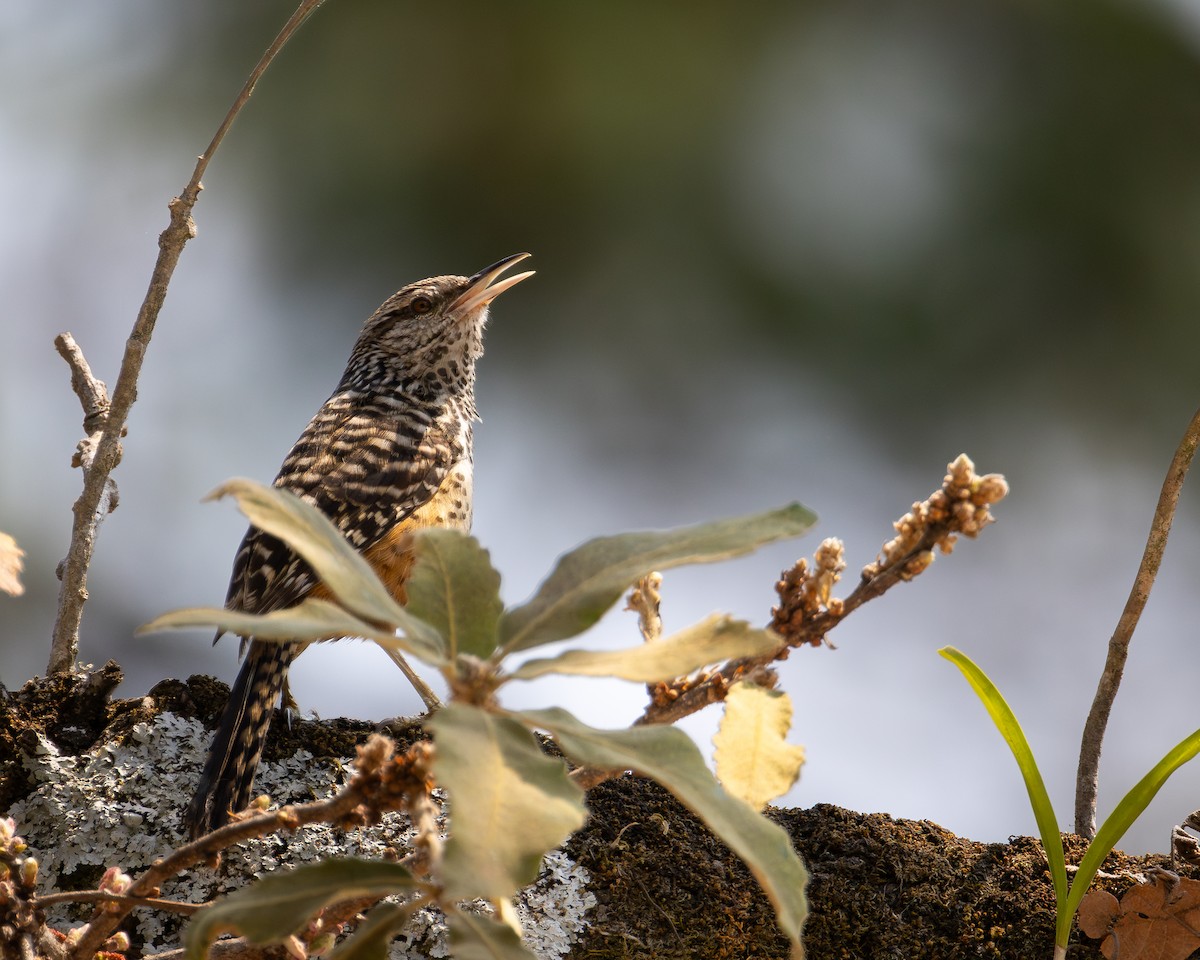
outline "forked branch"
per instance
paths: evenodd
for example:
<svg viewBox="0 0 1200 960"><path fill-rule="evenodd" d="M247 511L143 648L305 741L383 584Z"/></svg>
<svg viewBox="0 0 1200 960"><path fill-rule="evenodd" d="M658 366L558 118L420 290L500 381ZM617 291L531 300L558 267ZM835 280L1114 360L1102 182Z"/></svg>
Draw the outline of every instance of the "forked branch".
<svg viewBox="0 0 1200 960"><path fill-rule="evenodd" d="M124 435L128 415L137 395L137 383L146 351L167 292L168 285L186 242L196 235L191 213L202 189L201 179L207 166L264 72L293 34L324 0L303 0L253 70L204 153L198 159L194 172L181 194L170 202L170 222L159 238L159 253L147 292L129 336L107 414L96 416L102 427L91 445L91 464L85 467L83 491L73 507L74 517L69 551L60 568L61 585L48 674L69 672L78 655L79 628L87 595L87 576L93 552L97 525L116 503L111 474L120 459L120 438ZM69 346L59 348L71 366L77 393L81 382L96 384L84 359L68 333L58 338ZM85 399L85 432L89 413Z"/></svg>

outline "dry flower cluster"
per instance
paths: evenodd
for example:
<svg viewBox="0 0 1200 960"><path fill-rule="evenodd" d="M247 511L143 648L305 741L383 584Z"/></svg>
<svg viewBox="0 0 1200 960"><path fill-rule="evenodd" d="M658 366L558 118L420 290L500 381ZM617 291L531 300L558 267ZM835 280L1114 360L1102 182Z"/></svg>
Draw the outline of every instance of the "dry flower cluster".
<svg viewBox="0 0 1200 960"><path fill-rule="evenodd" d="M933 561L935 548L949 555L959 534L974 538L993 519L988 508L1008 494L1008 485L1003 476L996 474L977 476L974 471L974 464L964 453L949 465L943 487L923 502L914 503L912 510L894 524L898 535L883 546L879 559L863 569L863 580L869 580L888 570L894 570L901 579L910 579L924 570Z"/></svg>

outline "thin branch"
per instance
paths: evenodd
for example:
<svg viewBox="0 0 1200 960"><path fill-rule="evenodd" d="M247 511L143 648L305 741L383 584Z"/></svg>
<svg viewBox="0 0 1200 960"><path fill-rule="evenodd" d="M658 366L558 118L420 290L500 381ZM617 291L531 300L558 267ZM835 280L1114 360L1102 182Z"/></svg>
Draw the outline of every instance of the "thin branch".
<svg viewBox="0 0 1200 960"><path fill-rule="evenodd" d="M722 701L731 684L776 661L786 659L792 648L826 642L826 637L847 615L867 602L880 596L896 585L911 578L904 573L911 563L928 555L945 531L930 530L894 564L870 578L865 578L835 609L824 609L805 619L801 625L790 630L785 641L773 652L755 657L745 657L728 661L699 683L683 691L675 699L649 704L635 725L658 724L673 724L713 703Z"/></svg>
<svg viewBox="0 0 1200 960"><path fill-rule="evenodd" d="M1083 732L1077 773L1075 807L1075 828L1077 833L1089 839L1095 837L1098 771L1103 739L1113 703L1122 678L1132 637L1148 599L1160 566L1183 484L1200 442L1200 409L1190 422L1177 448L1163 483L1140 566L1115 630L1109 642L1105 664Z"/></svg>
<svg viewBox="0 0 1200 960"><path fill-rule="evenodd" d="M178 848L166 857L155 861L130 887L125 900L138 900L152 896L166 880L197 864L214 862L222 851L228 847L284 829L294 830L301 826L318 822L337 822L350 815L362 800L357 780L353 782L338 794L327 800L296 806L286 806L278 810L232 822L194 841ZM93 914L86 932L72 953L73 960L88 960L117 928L129 911L115 912L101 908Z"/></svg>
<svg viewBox="0 0 1200 960"><path fill-rule="evenodd" d="M71 334L67 332L57 336L54 341L56 349L70 368L72 389L80 400L84 413L83 427L85 433L90 435L103 430L110 405L105 384L95 378L83 353Z"/></svg>
<svg viewBox="0 0 1200 960"><path fill-rule="evenodd" d="M278 957L281 952L279 943L263 944L254 943L243 936L216 941L208 946L207 960L262 960L266 957ZM324 931L337 930L340 925L352 923L358 915L383 899L383 894L370 897L362 897L327 906L320 913ZM175 948L161 953L146 955L144 960L183 960L187 955L186 948ZM427 898L418 896L417 901L423 903L429 902Z"/></svg>
<svg viewBox="0 0 1200 960"><path fill-rule="evenodd" d="M376 733L357 749L356 774L341 791L326 800L284 807L276 811L243 817L178 848L164 858L157 860L124 891L123 910L101 907L90 918L86 931L72 951L72 960L89 960L131 911L133 905L144 899L155 897L166 880L200 863L216 864L223 849L284 829L294 831L303 826L319 822L345 827L376 821L384 812L402 808L416 787L423 788L429 775L427 768L431 755L427 745L412 748L395 758L393 741Z"/></svg>
<svg viewBox="0 0 1200 960"><path fill-rule="evenodd" d="M108 420L110 403L105 384L94 376L80 347L69 332L58 335L53 343L71 370L71 385L82 406L84 436L78 444L71 464L83 470L85 486L94 467L99 444ZM73 589L67 589L65 560L58 568L58 575L63 584L46 674L69 671L78 656L77 633L60 629L61 624L78 622L87 595L85 582L81 582ZM79 549L91 554L98 529L105 517L117 507L119 496L115 482L109 476L100 487L100 500L95 506L88 523L77 526L73 532L72 547L80 540ZM122 452L118 445L115 456L118 463ZM78 519L80 506L77 502L76 515Z"/></svg>
<svg viewBox="0 0 1200 960"><path fill-rule="evenodd" d="M804 559L786 572L777 586L781 599L770 626L781 638L780 647L767 655L734 659L694 682L687 679L655 690L655 695L636 724L672 723L724 698L731 683L748 678L771 686L776 678L768 672L771 663L787 658L792 648L827 643L827 634L855 610L898 584L915 578L930 566L937 550L949 554L958 536L974 537L993 521L989 508L1008 494L1007 482L998 474L977 475L970 459L964 453L949 465L942 487L894 524L897 536L884 545L877 560L863 568L859 585L844 599L833 598L831 592L844 567L842 542L831 537L822 543L816 553L812 571Z"/></svg>
<svg viewBox="0 0 1200 960"><path fill-rule="evenodd" d="M137 382L147 348L183 247L197 233L191 214L202 188L201 179L210 161L264 72L302 23L319 7L323 0L303 0L252 71L206 150L198 159L193 175L180 195L170 202L170 223L159 237L159 253L147 292L127 342L104 427L98 439L90 468L85 471L83 490L73 509L74 516L70 546L62 567L58 615L56 619L48 673L69 672L77 657L79 630L87 594L87 579L103 502L110 489L110 476L120 458L119 442L137 393Z"/></svg>
<svg viewBox="0 0 1200 960"><path fill-rule="evenodd" d="M153 897L136 897L103 890L87 890L85 891L68 891L36 897L33 902L35 907L41 908L59 903L69 902L90 903L101 902L118 903L132 907L143 906L187 915L191 915L208 905L207 903L195 904Z"/></svg>

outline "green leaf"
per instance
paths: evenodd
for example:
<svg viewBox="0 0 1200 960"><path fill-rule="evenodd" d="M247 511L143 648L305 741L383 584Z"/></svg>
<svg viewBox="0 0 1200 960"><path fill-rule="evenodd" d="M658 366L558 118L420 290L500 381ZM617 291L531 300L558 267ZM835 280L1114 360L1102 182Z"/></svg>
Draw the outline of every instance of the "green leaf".
<svg viewBox="0 0 1200 960"><path fill-rule="evenodd" d="M601 730L587 726L562 709L554 708L511 714L526 725L548 730L571 760L605 769L632 769L659 782L702 820L744 861L773 904L781 930L792 942L794 950L799 956L802 926L808 911L804 889L809 878L785 831L721 788L708 769L694 743L679 728L659 726L642 726L621 730Z"/></svg>
<svg viewBox="0 0 1200 960"><path fill-rule="evenodd" d="M398 647L440 667L446 661L439 647L427 643L427 630L419 636L406 635L399 638L392 633L360 619L339 605L322 599L309 598L294 607L259 615L219 608L187 608L166 613L138 629L136 633L141 634L176 628L211 627L242 636L252 636L265 640L316 640L334 637L360 637L373 640L386 646Z"/></svg>
<svg viewBox="0 0 1200 960"><path fill-rule="evenodd" d="M339 858L290 871L272 873L248 887L241 888L196 914L185 933L186 960L203 960L211 943L223 932L238 932L256 945L278 942L299 931L317 911L331 904L353 899L408 892L423 886L407 869L396 863Z"/></svg>
<svg viewBox="0 0 1200 960"><path fill-rule="evenodd" d="M326 960L387 960L391 943L399 934L419 905L419 900L402 904L384 903L375 906L349 938L340 943L326 956Z"/></svg>
<svg viewBox="0 0 1200 960"><path fill-rule="evenodd" d="M488 552L481 547L476 539L458 530L432 528L421 531L413 538L417 561L407 584L407 611L437 629L446 640L450 658L464 652L485 659L491 655L497 643L497 623L504 607L499 594L500 576L491 563Z"/></svg>
<svg viewBox="0 0 1200 960"><path fill-rule="evenodd" d="M593 625L635 580L649 572L691 563L718 561L743 554L772 541L799 536L811 528L817 517L798 503L777 510L672 530L631 533L594 539L561 557L551 573L528 602L505 612L500 621L500 640L506 654L576 635Z"/></svg>
<svg viewBox="0 0 1200 960"><path fill-rule="evenodd" d="M454 960L536 960L535 955L523 945L520 938L512 928L491 918L454 908L446 909L446 918L449 930L449 942Z"/></svg>
<svg viewBox="0 0 1200 960"><path fill-rule="evenodd" d="M737 657L764 655L775 650L783 643L778 636L766 630L754 629L743 621L736 621L725 615L715 614L701 622L663 639L618 651L595 651L571 650L554 657L528 661L511 673L511 678L526 680L552 673L592 676L611 676L635 682L652 683L684 676L701 667Z"/></svg>
<svg viewBox="0 0 1200 960"><path fill-rule="evenodd" d="M948 646L938 651L940 655L957 665L986 708L992 720L1011 750L1023 777L1049 867L1060 912L1067 896L1067 881L1065 859L1059 827L1052 805L1031 749L1019 724L1007 703L992 682L974 662L955 648Z"/></svg>
<svg viewBox="0 0 1200 960"><path fill-rule="evenodd" d="M543 855L566 839L586 819L581 790L568 778L564 762L545 755L534 736L516 721L461 703L452 703L436 712L427 724L435 736L434 776L450 795L451 833L444 851L442 878L449 899L505 898L537 878Z"/></svg>
<svg viewBox="0 0 1200 960"><path fill-rule="evenodd" d="M1070 933L1071 920L1103 861L1150 803L1169 777L1181 766L1200 753L1200 730L1196 730L1170 750L1125 796L1100 826L1095 837L1089 845L1077 871L1064 905L1059 914L1056 933L1059 941L1065 946Z"/></svg>
<svg viewBox="0 0 1200 960"><path fill-rule="evenodd" d="M318 509L289 491L264 485L245 479L236 478L225 482L204 499L209 500L231 495L236 498L239 508L254 526L281 539L308 562L322 582L344 606L357 615L373 622L400 627L410 638L417 638L427 646L441 648L442 640L435 630L407 613L393 598L364 557L354 549L328 517Z"/></svg>
<svg viewBox="0 0 1200 960"><path fill-rule="evenodd" d="M730 688L726 697L724 714L718 731L714 737L716 776L725 789L760 811L767 803L786 792L797 780L805 755L804 748L785 742L792 718L792 704L785 693L740 681Z"/></svg>

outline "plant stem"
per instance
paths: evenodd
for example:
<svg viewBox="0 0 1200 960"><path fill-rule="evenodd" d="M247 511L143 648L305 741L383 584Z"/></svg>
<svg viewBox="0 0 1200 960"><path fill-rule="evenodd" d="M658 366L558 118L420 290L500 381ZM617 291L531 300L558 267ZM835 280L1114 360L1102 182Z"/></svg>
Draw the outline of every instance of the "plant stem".
<svg viewBox="0 0 1200 960"><path fill-rule="evenodd" d="M1090 840L1096 833L1096 802L1098 786L1098 772L1102 743L1111 709L1120 684L1131 640L1154 583L1161 562L1183 484L1200 441L1200 409L1194 415L1177 448L1163 484L1140 566L1116 628L1109 642L1107 656L1096 694L1083 731L1076 784L1075 811L1075 831Z"/></svg>

